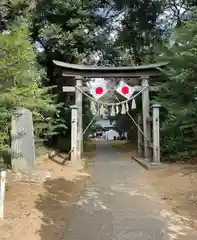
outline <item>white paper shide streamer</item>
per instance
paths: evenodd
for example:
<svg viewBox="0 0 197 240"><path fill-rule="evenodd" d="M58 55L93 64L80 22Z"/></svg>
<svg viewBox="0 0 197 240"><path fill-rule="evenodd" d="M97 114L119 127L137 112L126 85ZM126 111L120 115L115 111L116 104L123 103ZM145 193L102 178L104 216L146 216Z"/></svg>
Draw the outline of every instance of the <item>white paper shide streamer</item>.
<svg viewBox="0 0 197 240"><path fill-rule="evenodd" d="M136 102L134 98L132 101L132 106L131 107L132 109L136 109Z"/></svg>
<svg viewBox="0 0 197 240"><path fill-rule="evenodd" d="M2 219L3 221L4 217L4 207L5 191L6 175L6 171L1 171L0 174L0 181L1 179L0 184L0 219Z"/></svg>

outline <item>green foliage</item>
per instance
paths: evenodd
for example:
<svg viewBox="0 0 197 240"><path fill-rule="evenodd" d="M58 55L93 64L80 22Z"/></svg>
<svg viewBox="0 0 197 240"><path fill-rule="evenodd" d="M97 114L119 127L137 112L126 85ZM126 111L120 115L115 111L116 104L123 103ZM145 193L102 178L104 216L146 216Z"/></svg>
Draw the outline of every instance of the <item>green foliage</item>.
<svg viewBox="0 0 197 240"><path fill-rule="evenodd" d="M22 106L30 109L33 113L33 117L36 137L39 138L41 133L48 131L50 124L50 118L55 110L55 106L48 93L48 89L38 87L38 84L41 78L40 74L37 68L36 59L36 55L33 47L29 39L28 24L21 22L21 24L17 23L12 25L10 28L10 34L6 35L0 32L0 52L1 56L0 63L0 89L1 93L0 98L0 112L1 110L0 119L0 151L1 153L9 150L10 144L9 138L10 134L10 127L12 111L18 106Z"/></svg>
<svg viewBox="0 0 197 240"><path fill-rule="evenodd" d="M171 61L171 65L167 72L168 78L164 85L162 90L159 95L157 100L159 100L167 111L164 116L162 127L162 147L164 156L178 159L183 158L183 159L197 156L197 148L196 144L197 136L197 101L196 103L197 91L196 76L197 68L196 64L197 56L197 29L196 20L185 22L180 29L176 30L171 39L172 44L165 48L165 57Z"/></svg>
<svg viewBox="0 0 197 240"><path fill-rule="evenodd" d="M71 63L76 62L85 62L91 52L96 47L95 40L96 42L95 32L97 20L96 19L95 9L96 3L93 1L71 0L67 1L61 0L54 0L52 1L42 0L37 3L35 12L34 13L34 18L32 22L32 35L35 40L38 39L42 43L46 50L46 57L50 60L55 59L66 61Z"/></svg>
<svg viewBox="0 0 197 240"><path fill-rule="evenodd" d="M134 64L140 64L146 62L150 63L154 61L156 53L156 47L160 39L160 29L157 25L157 20L159 15L162 11L162 1L144 0L141 1L115 0L116 6L120 11L124 10L125 15L122 21L122 27L118 34L118 38L116 42L117 45L126 48L128 53L132 58L131 62Z"/></svg>

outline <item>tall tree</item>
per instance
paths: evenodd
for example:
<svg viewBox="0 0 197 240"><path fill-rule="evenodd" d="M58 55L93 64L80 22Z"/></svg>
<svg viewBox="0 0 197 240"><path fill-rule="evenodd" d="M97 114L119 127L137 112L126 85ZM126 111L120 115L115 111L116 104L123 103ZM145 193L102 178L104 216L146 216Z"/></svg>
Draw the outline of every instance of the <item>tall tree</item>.
<svg viewBox="0 0 197 240"><path fill-rule="evenodd" d="M39 41L42 45L44 49L44 52L40 54L39 61L46 70L48 79L48 80L43 83L48 86L52 86L57 85L53 92L56 96L55 98L58 105L59 115L54 118L54 126L56 130L56 136L60 136L65 139L65 138L70 139L70 111L69 106L74 103L74 95L70 93L71 94L62 93L62 85L73 85L74 83L73 79L62 79L58 71L56 73L53 65L52 60L58 60L71 63L90 63L94 61L94 55L100 47L101 43L104 39L100 37L101 35L101 26L104 26L106 23L100 11L102 7L100 1L93 1L71 0L67 1L61 0L54 0L50 1L46 0L42 0L37 2L35 10L33 14L31 29L32 34L31 35L34 41ZM87 114L89 108L88 104L84 104L84 122L87 124L90 114Z"/></svg>
<svg viewBox="0 0 197 240"><path fill-rule="evenodd" d="M166 82L163 86L163 88L157 99L161 102L165 109L164 120L162 130L162 146L164 155L176 158L187 158L196 157L197 153L196 149L197 117L197 112L196 95L197 97L196 75L197 69L195 64L197 56L197 43L196 39L197 35L196 19L186 22L178 29L174 32L171 42L165 50L165 57L170 60L170 68L168 69Z"/></svg>
<svg viewBox="0 0 197 240"><path fill-rule="evenodd" d="M118 34L117 44L126 48L128 53L133 59L133 64L140 64L144 62L150 62L154 61L156 50L155 46L156 46L160 38L160 30L157 25L157 21L158 17L162 10L162 5L161 1L144 0L142 1L126 1L128 0L122 1L116 0L115 2L118 9L124 9L124 16L122 22L121 20L122 27Z"/></svg>
<svg viewBox="0 0 197 240"><path fill-rule="evenodd" d="M40 134L44 135L50 133L51 120L51 116L56 111L54 103L48 93L48 89L42 88L38 86L42 76L38 68L36 61L36 54L29 38L29 33L28 26L25 22L16 22L9 26L10 34L0 33L0 52L1 56L0 63L0 89L1 93L0 98L0 108L1 112L0 117L0 126L1 130L0 135L0 155L8 151L10 146L9 137L10 125L12 112L16 106L23 106L33 111L33 118L34 122L36 139L40 138Z"/></svg>

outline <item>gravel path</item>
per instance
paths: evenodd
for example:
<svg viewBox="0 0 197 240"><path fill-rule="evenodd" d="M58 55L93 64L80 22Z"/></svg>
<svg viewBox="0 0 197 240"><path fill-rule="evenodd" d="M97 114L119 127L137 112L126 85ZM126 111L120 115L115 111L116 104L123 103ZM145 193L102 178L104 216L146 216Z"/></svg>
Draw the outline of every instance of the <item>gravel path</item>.
<svg viewBox="0 0 197 240"><path fill-rule="evenodd" d="M130 160L129 156L120 153L103 141L98 141L95 162L92 168L92 176L83 192L81 197L74 211L67 231L62 240L150 240L187 240L196 240L197 236L192 230L185 226L181 218L170 211L167 206L160 202L159 198L151 185L146 178L145 170L141 168L138 164Z"/></svg>

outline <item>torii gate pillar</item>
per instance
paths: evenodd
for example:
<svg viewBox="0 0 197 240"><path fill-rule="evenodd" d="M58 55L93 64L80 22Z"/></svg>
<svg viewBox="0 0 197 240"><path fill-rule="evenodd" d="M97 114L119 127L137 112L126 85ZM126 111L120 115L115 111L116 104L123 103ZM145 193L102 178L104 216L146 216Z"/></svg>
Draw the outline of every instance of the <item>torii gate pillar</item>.
<svg viewBox="0 0 197 240"><path fill-rule="evenodd" d="M142 117L143 125L144 139L144 158L148 160L149 159L150 161L150 152L149 147L151 134L150 127L150 122L149 124L148 120L150 116L150 107L149 92L149 88L148 88L142 92ZM148 76L147 78L143 78L141 83L142 87L147 87L145 86L149 85ZM148 138L148 142L147 140Z"/></svg>
<svg viewBox="0 0 197 240"><path fill-rule="evenodd" d="M79 87L82 91L86 92L90 90L89 89L87 86L83 86L83 77L79 76L75 76L75 86L63 86L63 92L70 92L75 93L75 100L74 111L72 107L72 110L73 114L71 115L77 116L73 118L75 119L76 117L76 121L73 120L72 123L71 132L71 136L75 136L71 142L71 147L72 151L74 151L72 155L71 153L71 161L76 161L80 162L83 151L83 138L82 134L83 130L83 94L79 89L78 91Z"/></svg>
<svg viewBox="0 0 197 240"><path fill-rule="evenodd" d="M83 100L83 95L81 91L76 88L78 88L82 89L83 87L83 77L79 76L77 76L75 77L76 83L75 100L75 105L77 106L78 110L78 116L77 137L77 145L76 143L77 149L77 159L80 160L82 155L83 149L83 138L82 134L83 130L83 108L82 104Z"/></svg>
<svg viewBox="0 0 197 240"><path fill-rule="evenodd" d="M71 159L72 163L76 163L78 161L77 156L77 136L78 120L78 107L74 105L70 107L71 109Z"/></svg>

